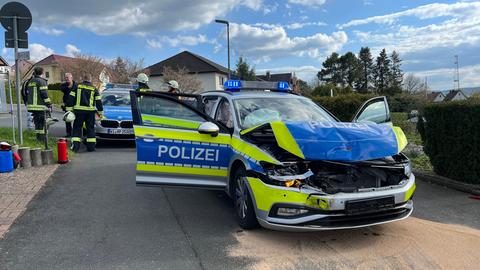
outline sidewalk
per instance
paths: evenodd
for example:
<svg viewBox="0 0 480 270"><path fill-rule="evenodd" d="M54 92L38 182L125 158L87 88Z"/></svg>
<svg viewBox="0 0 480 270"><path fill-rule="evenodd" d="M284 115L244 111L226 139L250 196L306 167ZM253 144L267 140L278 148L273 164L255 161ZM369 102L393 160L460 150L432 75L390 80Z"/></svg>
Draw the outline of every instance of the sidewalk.
<svg viewBox="0 0 480 270"><path fill-rule="evenodd" d="M4 238L3 237L18 216L19 217L26 209L27 205L30 201L42 187L59 166L58 164L39 167L33 167L26 169L18 169L11 173L4 173L0 174L0 239Z"/></svg>

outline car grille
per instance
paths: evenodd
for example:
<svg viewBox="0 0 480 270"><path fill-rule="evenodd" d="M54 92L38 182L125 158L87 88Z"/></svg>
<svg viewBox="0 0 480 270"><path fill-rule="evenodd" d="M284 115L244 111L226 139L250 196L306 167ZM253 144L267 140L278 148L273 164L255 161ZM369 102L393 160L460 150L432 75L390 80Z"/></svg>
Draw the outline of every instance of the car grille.
<svg viewBox="0 0 480 270"><path fill-rule="evenodd" d="M101 120L101 126L107 128L118 128L119 124L119 122L115 120Z"/></svg>
<svg viewBox="0 0 480 270"><path fill-rule="evenodd" d="M121 121L120 126L122 128L133 128L133 121L128 120L126 121Z"/></svg>

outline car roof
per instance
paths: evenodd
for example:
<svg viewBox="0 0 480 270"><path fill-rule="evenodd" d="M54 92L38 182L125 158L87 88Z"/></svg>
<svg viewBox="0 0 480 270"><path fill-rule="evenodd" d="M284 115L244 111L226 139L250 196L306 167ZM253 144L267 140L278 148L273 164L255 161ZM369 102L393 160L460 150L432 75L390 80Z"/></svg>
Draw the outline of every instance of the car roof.
<svg viewBox="0 0 480 270"><path fill-rule="evenodd" d="M248 98L306 98L293 93L287 92L272 91L252 90L229 91L223 91L219 90L221 91L208 91L201 94L204 95L217 95L228 96L233 99Z"/></svg>

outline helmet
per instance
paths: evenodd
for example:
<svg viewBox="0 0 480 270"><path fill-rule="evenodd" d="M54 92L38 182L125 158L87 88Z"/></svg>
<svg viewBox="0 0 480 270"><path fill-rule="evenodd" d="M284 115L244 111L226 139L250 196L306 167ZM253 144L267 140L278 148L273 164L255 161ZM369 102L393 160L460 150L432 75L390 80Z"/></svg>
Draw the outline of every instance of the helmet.
<svg viewBox="0 0 480 270"><path fill-rule="evenodd" d="M168 82L168 86L174 88L174 89L178 89L179 87L179 85L177 81L173 80L172 80Z"/></svg>
<svg viewBox="0 0 480 270"><path fill-rule="evenodd" d="M139 75L138 73L137 80L136 78L137 82L142 83L148 83L149 79L147 75L144 73L140 73Z"/></svg>
<svg viewBox="0 0 480 270"><path fill-rule="evenodd" d="M68 123L70 123L74 121L75 119L75 114L73 112L69 111L65 113L63 117L63 120Z"/></svg>

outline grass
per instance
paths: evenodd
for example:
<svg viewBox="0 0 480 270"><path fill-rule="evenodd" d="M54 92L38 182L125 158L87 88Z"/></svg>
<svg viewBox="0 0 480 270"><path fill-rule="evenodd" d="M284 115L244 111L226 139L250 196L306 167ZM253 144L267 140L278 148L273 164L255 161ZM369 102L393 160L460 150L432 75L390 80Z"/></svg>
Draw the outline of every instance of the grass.
<svg viewBox="0 0 480 270"><path fill-rule="evenodd" d="M44 149L44 141L40 142L36 140L36 134L31 130L24 130L23 135L23 141L24 143L19 146L23 147L38 148ZM13 145L12 134L12 129L10 128L0 127L0 141L5 141ZM49 137L48 143L49 149L53 149L54 160L57 160L58 155L57 148L57 138ZM68 149L68 156L71 157L73 153ZM17 142L18 144L18 130L16 130Z"/></svg>
<svg viewBox="0 0 480 270"><path fill-rule="evenodd" d="M418 145L422 145L422 143L420 135L416 129L416 123L414 123L407 121L408 113L391 113L392 121L394 125L400 127L404 132L408 140L409 144ZM410 160L414 169L426 171L433 171L433 167L428 156L424 153L417 153L413 151L406 153Z"/></svg>

